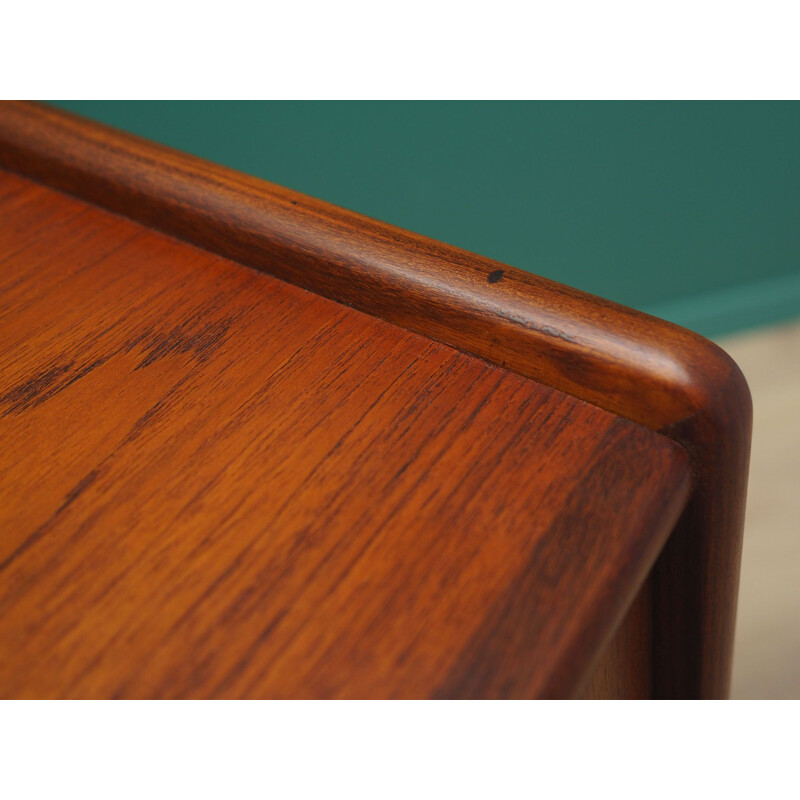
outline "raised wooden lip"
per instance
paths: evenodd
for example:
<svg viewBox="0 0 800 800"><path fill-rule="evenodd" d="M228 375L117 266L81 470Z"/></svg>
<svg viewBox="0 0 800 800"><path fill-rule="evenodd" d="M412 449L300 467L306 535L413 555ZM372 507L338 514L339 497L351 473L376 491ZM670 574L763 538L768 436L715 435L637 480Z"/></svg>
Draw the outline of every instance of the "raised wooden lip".
<svg viewBox="0 0 800 800"><path fill-rule="evenodd" d="M657 664L656 686L661 696L722 697L728 692L752 413L749 389L738 367L720 348L697 334L650 316L197 158L43 105L7 101L0 105L0 165L208 250L485 359L601 407L674 439L690 452L695 480L693 495L656 568ZM677 647L686 656L676 661L671 654Z"/></svg>

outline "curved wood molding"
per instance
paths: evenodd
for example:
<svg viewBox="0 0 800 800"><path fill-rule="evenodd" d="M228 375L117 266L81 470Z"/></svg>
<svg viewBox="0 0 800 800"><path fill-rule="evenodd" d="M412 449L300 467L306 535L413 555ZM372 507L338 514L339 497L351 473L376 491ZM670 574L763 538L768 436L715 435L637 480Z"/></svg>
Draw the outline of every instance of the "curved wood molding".
<svg viewBox="0 0 800 800"><path fill-rule="evenodd" d="M693 496L655 568L655 688L660 697L725 697L729 683L752 415L749 391L739 368L723 351L704 338L666 322L530 274L46 106L17 102L0 104L0 165L241 263L508 368L669 436L690 451L695 477Z"/></svg>

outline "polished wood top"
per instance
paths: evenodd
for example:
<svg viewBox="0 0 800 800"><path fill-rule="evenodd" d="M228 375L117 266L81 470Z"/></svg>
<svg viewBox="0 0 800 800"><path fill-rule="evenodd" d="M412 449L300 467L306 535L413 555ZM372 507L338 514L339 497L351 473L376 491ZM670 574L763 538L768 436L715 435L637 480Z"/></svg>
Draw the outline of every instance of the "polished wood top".
<svg viewBox="0 0 800 800"><path fill-rule="evenodd" d="M656 563L651 579L652 695L663 698L720 698L728 696L752 422L752 404L747 384L735 363L715 344L686 329L515 268L332 205L325 202L41 104L3 101L0 105L0 166L226 258L478 357L604 409L672 439L688 452L693 482L685 510Z"/></svg>
<svg viewBox="0 0 800 800"><path fill-rule="evenodd" d="M187 244L8 172L0 174L0 696L11 697L563 697L576 693L649 571L686 502L692 484L685 449L660 434L504 368Z"/></svg>

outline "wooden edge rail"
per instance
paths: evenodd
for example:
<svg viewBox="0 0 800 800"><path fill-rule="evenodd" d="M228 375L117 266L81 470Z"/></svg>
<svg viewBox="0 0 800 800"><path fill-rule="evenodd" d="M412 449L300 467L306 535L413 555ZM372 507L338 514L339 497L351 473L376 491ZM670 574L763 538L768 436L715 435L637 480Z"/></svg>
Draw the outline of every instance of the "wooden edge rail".
<svg viewBox="0 0 800 800"><path fill-rule="evenodd" d="M664 434L684 446L691 456L695 485L683 515L654 568L654 686L657 697L718 698L728 695L751 430L752 407L748 387L738 367L721 349L699 335L653 317L171 149L41 104L0 102L0 165L215 253L505 367Z"/></svg>

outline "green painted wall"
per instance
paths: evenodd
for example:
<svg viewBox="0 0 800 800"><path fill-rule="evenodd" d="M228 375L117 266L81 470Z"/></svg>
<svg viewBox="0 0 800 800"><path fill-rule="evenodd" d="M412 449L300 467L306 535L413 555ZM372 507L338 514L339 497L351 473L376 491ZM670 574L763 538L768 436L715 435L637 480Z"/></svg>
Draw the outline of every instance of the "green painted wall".
<svg viewBox="0 0 800 800"><path fill-rule="evenodd" d="M466 102L78 102L58 102L58 105L164 143L450 243L673 320L710 336L800 315L800 103L744 102Z"/></svg>

